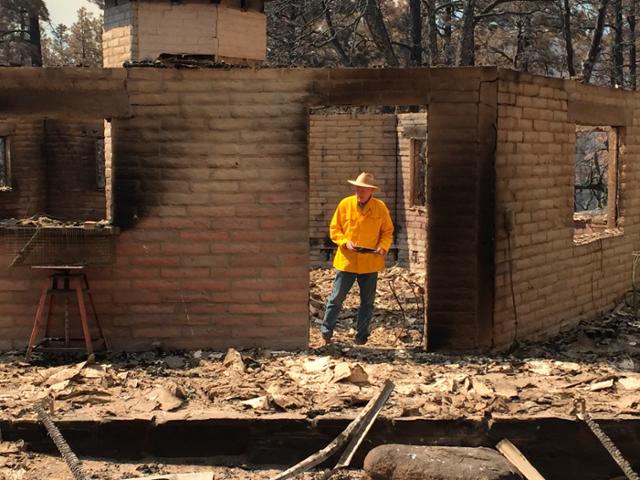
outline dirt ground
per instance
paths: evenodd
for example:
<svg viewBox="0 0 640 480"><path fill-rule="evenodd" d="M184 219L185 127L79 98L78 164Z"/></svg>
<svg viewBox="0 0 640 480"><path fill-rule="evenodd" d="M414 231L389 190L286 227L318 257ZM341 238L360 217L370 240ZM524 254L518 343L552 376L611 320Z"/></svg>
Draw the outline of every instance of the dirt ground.
<svg viewBox="0 0 640 480"><path fill-rule="evenodd" d="M207 463L207 459L182 459L163 459L161 463L156 459L131 463L121 463L103 459L82 459L82 466L85 473L94 480L117 480L175 473L183 473L210 472L212 480L267 480L272 478L283 470L276 468L264 468L256 469L237 467L225 467ZM48 478L54 480L72 480L73 476L64 462L60 457L26 453L22 452L0 456L0 480L40 480ZM360 470L343 471L338 475L332 476L333 480L362 480L368 477ZM322 472L309 472L299 476L296 480L312 480L320 477Z"/></svg>
<svg viewBox="0 0 640 480"><path fill-rule="evenodd" d="M333 272L319 269L312 272L310 349L296 352L258 350L219 352L209 351L124 353L105 356L92 365L36 356L32 363L23 362L23 352L11 352L0 355L0 418L15 419L35 417L31 405L44 398L51 405L57 417L145 417L167 415L187 417L206 414L262 415L285 412L313 417L325 414L354 415L388 378L396 383L395 393L381 414L391 417L420 416L435 418L480 417L492 415L569 417L575 396L585 397L589 409L595 416L608 417L640 414L640 323L625 303L607 315L545 343L523 344L509 355L477 356L457 356L427 353L421 349L422 309L416 289L421 279L395 266L382 275L369 344L357 347L353 342L357 292L349 294L332 344L324 347L318 328L322 305L330 291Z"/></svg>
<svg viewBox="0 0 640 480"><path fill-rule="evenodd" d="M322 269L311 272L310 348L296 352L258 350L217 352L213 351L124 353L105 356L93 364L35 356L31 364L23 362L23 352L10 352L0 355L0 418L10 420L36 417L31 406L41 399L52 409L55 418L146 418L167 416L186 418L207 415L261 416L284 412L303 415L310 418L325 415L353 417L380 388L386 379L391 379L397 388L380 415L392 418L414 416L431 418L542 417L573 418L572 408L575 397L585 398L589 412L596 418L636 417L640 415L640 324L627 301L609 313L546 342L518 345L511 353L486 356L461 356L426 353L421 348L423 322L420 286L423 279L395 266L382 274L369 344L357 347L353 342L357 290L348 297L332 344L324 346L318 330L324 302L330 291L333 273ZM59 459L20 452L5 456L11 462L8 479L25 480L33 477L19 473L22 469L63 468ZM90 463L96 472L116 478L141 475L141 465L119 465L98 461ZM214 478L248 478L242 469L223 469ZM269 478L269 472L252 472L250 478ZM170 463L163 472L175 471ZM184 464L179 471L190 471Z"/></svg>

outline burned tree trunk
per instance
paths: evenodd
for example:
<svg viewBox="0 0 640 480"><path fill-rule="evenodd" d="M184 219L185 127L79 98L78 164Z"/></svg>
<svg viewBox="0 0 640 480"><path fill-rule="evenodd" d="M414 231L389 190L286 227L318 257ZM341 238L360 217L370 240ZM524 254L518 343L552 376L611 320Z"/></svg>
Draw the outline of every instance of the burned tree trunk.
<svg viewBox="0 0 640 480"><path fill-rule="evenodd" d="M460 65L470 66L475 64L475 6L476 0L466 0L463 16L463 25L460 56Z"/></svg>
<svg viewBox="0 0 640 480"><path fill-rule="evenodd" d="M574 77L576 73L574 62L574 53L571 26L571 17L570 0L563 0L563 31L565 43L566 58L569 76Z"/></svg>
<svg viewBox="0 0 640 480"><path fill-rule="evenodd" d="M629 12L627 20L629 27L629 38L628 42L629 48L629 83L632 90L637 90L636 57L636 0L630 0L629 5Z"/></svg>
<svg viewBox="0 0 640 480"><path fill-rule="evenodd" d="M324 11L325 21L329 30L329 33L331 37L331 44L338 55L343 65L347 66L351 66L351 62L349 57L346 53L337 35L337 32L335 28L331 14L331 10L327 4L326 0L322 0L322 4Z"/></svg>
<svg viewBox="0 0 640 480"><path fill-rule="evenodd" d="M432 65L437 64L439 59L438 53L437 36L437 26L436 17L435 0L427 0L427 7L428 29L428 38L429 60L429 64Z"/></svg>
<svg viewBox="0 0 640 480"><path fill-rule="evenodd" d="M530 31L530 21L529 17L524 17L523 19L518 21L517 24L518 29L516 54L514 60L516 69L520 71L527 72L529 71L529 51L531 46Z"/></svg>
<svg viewBox="0 0 640 480"><path fill-rule="evenodd" d="M288 65L295 65L297 60L296 47L298 40L299 33L298 28L298 20L301 15L301 9L299 5L291 4L288 12L289 23L288 21L289 27L287 36L288 44Z"/></svg>
<svg viewBox="0 0 640 480"><path fill-rule="evenodd" d="M448 3L445 8L444 25L444 60L446 65L453 65L454 54L452 40L452 24L453 16L454 12L452 3Z"/></svg>
<svg viewBox="0 0 640 480"><path fill-rule="evenodd" d="M409 0L410 21L411 27L411 41L410 64L413 65L421 65L423 60L422 37L422 25L421 4L421 0Z"/></svg>
<svg viewBox="0 0 640 480"><path fill-rule="evenodd" d="M390 66L398 66L399 62L392 45L383 17L378 0L367 0L364 13L364 17L374 42L384 56L386 63Z"/></svg>
<svg viewBox="0 0 640 480"><path fill-rule="evenodd" d="M601 48L601 41L603 33L607 7L608 3L608 0L601 0L600 6L598 10L598 14L589 52L583 66L583 82L588 83L590 82L595 64L598 58Z"/></svg>
<svg viewBox="0 0 640 480"><path fill-rule="evenodd" d="M624 82L623 73L623 65L624 61L623 52L623 23L622 0L613 0L614 18L614 29L615 31L614 42L612 46L612 66L611 85L615 87L622 87Z"/></svg>
<svg viewBox="0 0 640 480"><path fill-rule="evenodd" d="M39 23L39 18L38 14L30 13L29 16L29 37L31 60L32 66L42 67L43 63L42 60L42 56L41 35Z"/></svg>

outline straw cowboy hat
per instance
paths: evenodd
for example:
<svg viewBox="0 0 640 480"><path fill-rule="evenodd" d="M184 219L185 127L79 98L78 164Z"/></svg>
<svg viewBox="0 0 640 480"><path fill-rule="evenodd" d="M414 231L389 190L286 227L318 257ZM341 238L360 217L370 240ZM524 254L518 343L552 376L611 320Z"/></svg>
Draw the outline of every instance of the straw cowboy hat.
<svg viewBox="0 0 640 480"><path fill-rule="evenodd" d="M355 180L346 180L351 184L357 187L369 188L378 191L379 187L375 185L375 180L373 174L365 172L361 172Z"/></svg>

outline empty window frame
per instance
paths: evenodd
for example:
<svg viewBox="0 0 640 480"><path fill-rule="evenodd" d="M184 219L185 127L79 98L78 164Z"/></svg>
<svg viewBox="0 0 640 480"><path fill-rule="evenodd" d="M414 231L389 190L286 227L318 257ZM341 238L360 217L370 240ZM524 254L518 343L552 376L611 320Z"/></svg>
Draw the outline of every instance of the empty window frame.
<svg viewBox="0 0 640 480"><path fill-rule="evenodd" d="M0 191L5 190L10 190L11 188L10 142L10 138L7 136L0 136Z"/></svg>
<svg viewBox="0 0 640 480"><path fill-rule="evenodd" d="M574 219L576 223L576 228L585 228L596 233L597 229L612 228L617 227L618 197L618 132L615 127L607 126L576 126L576 144L574 198Z"/></svg>
<svg viewBox="0 0 640 480"><path fill-rule="evenodd" d="M411 154L411 207L426 207L426 186L427 164L427 143L426 139L411 139L410 156Z"/></svg>
<svg viewBox="0 0 640 480"><path fill-rule="evenodd" d="M616 127L606 126L590 126L576 125L576 147L573 203L574 207L573 218L574 232L573 239L576 244L588 243L592 240L622 233L618 227L619 194L618 177L620 144L619 146L620 132Z"/></svg>

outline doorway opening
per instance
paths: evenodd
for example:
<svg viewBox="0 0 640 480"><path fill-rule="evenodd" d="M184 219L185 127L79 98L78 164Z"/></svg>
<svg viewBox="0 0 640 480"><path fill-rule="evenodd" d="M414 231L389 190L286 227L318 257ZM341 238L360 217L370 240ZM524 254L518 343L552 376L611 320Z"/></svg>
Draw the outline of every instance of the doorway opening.
<svg viewBox="0 0 640 480"><path fill-rule="evenodd" d="M393 242L385 258L385 269L379 274L374 309L370 324L370 334L366 347L383 349L418 348L426 345L425 297L427 276L427 191L428 165L427 126L428 112L426 106L325 107L310 108L308 121L310 282L310 347L322 346L323 340L319 328L323 320L326 302L331 293L335 272L333 261L338 247L330 238L329 225L340 200L356 193L347 180L353 180L362 172L372 173L379 189L374 198L382 200L388 208L394 227ZM358 308L360 303L358 286L355 282L345 300L334 331L333 342L350 345L354 341Z"/></svg>

